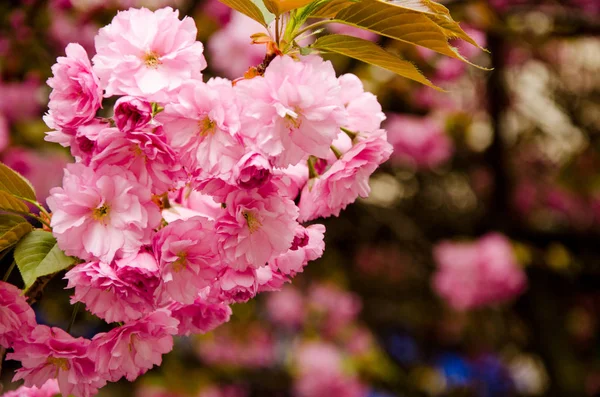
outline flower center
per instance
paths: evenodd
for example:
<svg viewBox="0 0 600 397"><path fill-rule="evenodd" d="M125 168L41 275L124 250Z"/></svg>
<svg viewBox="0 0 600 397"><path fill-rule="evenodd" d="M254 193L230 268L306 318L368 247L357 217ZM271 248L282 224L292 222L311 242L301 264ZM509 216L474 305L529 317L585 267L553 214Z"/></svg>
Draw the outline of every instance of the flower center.
<svg viewBox="0 0 600 397"><path fill-rule="evenodd" d="M199 121L198 122L199 132L200 136L204 137L210 134L214 134L216 129L216 123L213 121L207 116L205 118Z"/></svg>
<svg viewBox="0 0 600 397"><path fill-rule="evenodd" d="M260 221L259 221L254 213L250 211L243 211L242 213L244 218L245 218L247 225L250 231L250 233L253 233L259 229L262 225Z"/></svg>
<svg viewBox="0 0 600 397"><path fill-rule="evenodd" d="M69 364L67 359L65 358L48 357L47 359L47 363L54 366L56 368L57 374L59 370L68 371L69 369Z"/></svg>
<svg viewBox="0 0 600 397"><path fill-rule="evenodd" d="M294 128L295 129L299 128L300 127L302 123L300 110L298 107L294 107L294 111L292 114L291 112L286 114L284 118L285 119L286 127L290 129Z"/></svg>
<svg viewBox="0 0 600 397"><path fill-rule="evenodd" d="M110 209L107 205L102 205L94 210L92 215L93 219L98 221L101 220L107 216L108 216Z"/></svg>
<svg viewBox="0 0 600 397"><path fill-rule="evenodd" d="M161 57L154 51L148 51L143 57L144 64L149 68L156 68L162 63L159 58Z"/></svg>
<svg viewBox="0 0 600 397"><path fill-rule="evenodd" d="M178 259L174 262L172 264L172 268L174 272L178 273L185 269L187 265L187 252L182 252L177 255Z"/></svg>

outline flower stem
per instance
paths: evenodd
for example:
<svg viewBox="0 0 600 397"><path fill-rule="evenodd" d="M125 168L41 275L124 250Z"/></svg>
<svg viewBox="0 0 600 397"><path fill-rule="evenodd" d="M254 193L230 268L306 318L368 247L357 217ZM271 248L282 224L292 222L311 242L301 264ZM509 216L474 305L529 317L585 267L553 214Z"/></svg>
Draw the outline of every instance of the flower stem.
<svg viewBox="0 0 600 397"><path fill-rule="evenodd" d="M340 129L350 137L353 142L358 135L359 134L343 127L340 127Z"/></svg>
<svg viewBox="0 0 600 397"><path fill-rule="evenodd" d="M342 155L341 151L337 148L335 146L331 145L330 148L338 160L339 159L342 157Z"/></svg>

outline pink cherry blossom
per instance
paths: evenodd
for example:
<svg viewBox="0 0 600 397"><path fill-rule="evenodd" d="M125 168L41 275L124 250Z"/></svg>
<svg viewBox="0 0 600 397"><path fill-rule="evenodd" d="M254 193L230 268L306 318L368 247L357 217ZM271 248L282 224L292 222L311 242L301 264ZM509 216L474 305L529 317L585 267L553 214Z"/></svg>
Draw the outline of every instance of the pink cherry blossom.
<svg viewBox="0 0 600 397"><path fill-rule="evenodd" d="M294 166L289 166L285 168L279 168L273 169L273 176L274 174L273 182L280 194L285 197L295 200L304 186L305 186L309 178L309 170L306 163L300 163Z"/></svg>
<svg viewBox="0 0 600 397"><path fill-rule="evenodd" d="M232 177L235 183L236 184L241 187L247 189L260 187L269 181L272 175L272 168L268 160L259 153L250 151L242 157L234 167Z"/></svg>
<svg viewBox="0 0 600 397"><path fill-rule="evenodd" d="M341 210L351 203L355 201L358 196L367 197L370 192L368 181L370 176L377 168L381 164L388 159L392 151L391 145L386 141L385 131L380 130L365 138L360 137L354 146L337 161L332 164L330 168L321 175L310 181L303 189L300 201L300 221L307 221L321 217L326 217L332 215L338 216Z"/></svg>
<svg viewBox="0 0 600 397"><path fill-rule="evenodd" d="M238 82L235 87L242 103L242 120L246 134L254 143L256 149L273 158L277 166L295 165L309 155L324 157L329 153L329 147L337 135L340 127L346 123L346 112L340 97L341 88L331 63L316 57L308 57L303 62L295 61L290 56L279 56L272 61L263 76Z"/></svg>
<svg viewBox="0 0 600 397"><path fill-rule="evenodd" d="M298 209L290 199L283 198L275 193L268 194L264 197L256 191L237 190L232 192L226 197L224 210L222 214L216 221L216 230L220 237L219 245L224 257L230 267L239 270L244 270L248 267L256 268L264 265L274 256L286 252L291 245L293 239Z"/></svg>
<svg viewBox="0 0 600 397"><path fill-rule="evenodd" d="M526 276L517 262L509 240L501 234L491 233L474 242L459 243L451 242L441 242L434 250L434 256L439 268L432 281L434 289L447 301L450 306L458 310L466 310L498 303L508 300L520 294L526 288L527 282Z"/></svg>
<svg viewBox="0 0 600 397"><path fill-rule="evenodd" d="M211 59L211 66L228 77L234 79L242 76L250 67L259 65L265 56L266 50L265 45L251 45L252 40L250 36L256 33L266 33L266 29L260 24L252 19L241 13L236 11L232 11L230 20L225 27L215 33L211 36L207 46ZM230 61L235 58L235 62Z"/></svg>
<svg viewBox="0 0 600 397"><path fill-rule="evenodd" d="M394 114L389 116L388 120L385 126L388 131L388 139L394 148L393 161L400 164L412 164L420 168L430 168L435 167L444 163L451 157L453 150L453 145L450 139L444 132L440 125L434 119L412 116L398 115Z"/></svg>
<svg viewBox="0 0 600 397"><path fill-rule="evenodd" d="M104 376L110 381L116 381L124 377L131 382L155 365L160 365L162 361L162 355L171 351L173 347L173 335L177 334L178 321L170 316L170 312L164 309L160 309L142 318L113 329L107 333L100 333L93 338L90 348L90 356L94 358L95 370Z"/></svg>
<svg viewBox="0 0 600 397"><path fill-rule="evenodd" d="M172 317L176 318L179 322L178 331L178 335L203 334L212 330L224 323L228 322L232 312L229 306L224 303L210 303L199 297L191 305L182 305L178 303L173 303L168 307L172 313Z"/></svg>
<svg viewBox="0 0 600 397"><path fill-rule="evenodd" d="M360 298L355 294L342 290L335 286L326 284L317 284L310 289L308 300L308 304L310 308L324 318L325 331L329 333L334 334L340 330L345 329L350 323L354 321L361 309L362 305Z"/></svg>
<svg viewBox="0 0 600 397"><path fill-rule="evenodd" d="M50 95L49 110L44 119L49 128L55 130L48 133L47 139L56 142L64 140L64 135L70 136L74 134L77 127L88 123L95 117L97 110L101 107L102 93L98 78L93 71L86 52L79 44L71 43L66 48L66 57L59 57L56 64L52 67L53 77L47 80L48 85L53 89Z"/></svg>
<svg viewBox="0 0 600 397"><path fill-rule="evenodd" d="M230 83L220 80L214 80L208 83L194 82L183 86L172 102L165 106L165 110L157 115L157 120L163 124L168 141L180 154L182 163L191 171L200 171L202 176L222 177L228 179L234 166L244 154L244 149L240 139L237 135L240 129L239 112L233 96L233 90Z"/></svg>
<svg viewBox="0 0 600 397"><path fill-rule="evenodd" d="M1 395L4 397L54 397L60 393L59 387L57 381L54 379L50 379L39 388L35 386L31 387L22 386L16 390L7 392Z"/></svg>
<svg viewBox="0 0 600 397"><path fill-rule="evenodd" d="M206 66L202 43L196 41L197 30L192 18L178 19L179 12L168 7L153 12L145 8L128 10L119 12L109 25L101 29L95 41L97 54L93 57L94 69L100 79L101 86L106 90L105 96L122 95L140 96L150 101L162 101L168 98L168 92L178 89L184 82L191 80L201 80L201 72Z"/></svg>
<svg viewBox="0 0 600 397"><path fill-rule="evenodd" d="M192 304L196 299L201 289L210 285L211 281L216 277L220 264L220 258L217 248L217 236L214 229L214 223L208 219L200 216L183 220L176 220L159 231L153 239L153 251L156 256L163 281L163 290L171 298L177 302L184 304Z"/></svg>
<svg viewBox="0 0 600 397"><path fill-rule="evenodd" d="M66 274L65 278L69 280L67 288L75 288L75 291L70 303L83 302L89 311L110 323L119 321L126 322L138 319L155 309L154 298L154 293L160 281L157 264L153 256L145 251L141 251L137 254L107 264L102 262L91 262L77 265Z"/></svg>
<svg viewBox="0 0 600 397"><path fill-rule="evenodd" d="M365 385L363 385L357 377L350 374L345 373L343 366L343 357L341 352L333 345L323 342L309 342L299 346L295 356L299 372L299 377L296 381L294 387L296 397L324 397L333 396L356 397L366 397L368 393Z"/></svg>
<svg viewBox="0 0 600 397"><path fill-rule="evenodd" d="M276 324L291 328L298 327L303 323L305 316L304 303L302 295L295 289L291 287L285 287L280 292L268 294L266 304L266 308L270 319Z"/></svg>
<svg viewBox="0 0 600 397"><path fill-rule="evenodd" d="M116 126L123 132L141 131L152 119L152 104L143 99L129 96L124 96L117 100L114 107L114 118Z"/></svg>
<svg viewBox="0 0 600 397"><path fill-rule="evenodd" d="M83 338L75 338L61 329L43 325L39 325L22 341L15 344L13 353L7 354L7 359L20 361L22 366L15 374L13 381L24 379L26 387L42 387L49 379L57 378L60 391L63 395L73 395L77 397L87 397L95 395L100 387L104 386L107 382L95 371L94 363L88 356L90 341Z"/></svg>
<svg viewBox="0 0 600 397"><path fill-rule="evenodd" d="M99 260L108 264L116 257L121 257L137 253L141 246L150 242L153 228L157 226L160 220L159 208L152 202L149 189L139 184L132 173L119 167L107 165L94 170L81 164L71 164L66 167L62 187L52 189L47 202L52 212L51 225L59 247L68 255L73 255L85 260Z"/></svg>
<svg viewBox="0 0 600 397"><path fill-rule="evenodd" d="M295 236L290 249L285 253L275 258L270 262L274 268L286 275L294 276L303 271L303 267L310 261L315 260L322 256L325 247L324 240L325 226L318 224L313 224L305 228L299 225L297 226Z"/></svg>
<svg viewBox="0 0 600 397"><path fill-rule="evenodd" d="M364 132L372 132L379 129L382 122L386 117L375 95L365 91L362 83L356 75L352 74L344 74L338 78L340 84L342 89L340 94L347 110L347 121L344 126L351 131Z"/></svg>
<svg viewBox="0 0 600 397"><path fill-rule="evenodd" d="M26 77L25 81L11 82L5 82L0 80L0 92L3 92L0 96L0 114L3 114L6 119L9 123L34 119L38 117L43 104L43 97L39 94L42 89L40 80L36 75Z"/></svg>
<svg viewBox="0 0 600 397"><path fill-rule="evenodd" d="M123 132L115 128L105 129L96 141L90 165L95 168L105 165L115 165L131 171L141 183L150 187L153 194L161 194L177 186L179 181L183 181L187 176L175 152L166 142L166 138L160 127L153 130Z"/></svg>
<svg viewBox="0 0 600 397"><path fill-rule="evenodd" d="M230 268L225 271L219 278L219 285L221 289L221 296L224 301L228 303L239 303L246 302L257 294L258 288L256 270L249 268L242 271L238 271Z"/></svg>
<svg viewBox="0 0 600 397"><path fill-rule="evenodd" d="M19 341L33 329L36 325L35 316L33 311L22 295L23 291L8 283L0 281L0 347L10 348L14 342Z"/></svg>

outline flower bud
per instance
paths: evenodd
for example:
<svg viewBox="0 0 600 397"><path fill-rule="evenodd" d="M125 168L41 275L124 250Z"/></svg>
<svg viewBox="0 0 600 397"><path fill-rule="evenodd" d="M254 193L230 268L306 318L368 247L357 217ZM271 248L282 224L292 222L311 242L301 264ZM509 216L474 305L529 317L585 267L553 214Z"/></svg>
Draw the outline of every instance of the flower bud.
<svg viewBox="0 0 600 397"><path fill-rule="evenodd" d="M233 170L233 178L236 184L245 189L257 188L265 184L271 177L271 166L268 160L260 154L255 152L249 152L240 159Z"/></svg>
<svg viewBox="0 0 600 397"><path fill-rule="evenodd" d="M121 131L125 132L138 131L148 124L152 118L152 107L151 103L141 99L129 96L125 96L116 101L114 112L114 117L116 125Z"/></svg>

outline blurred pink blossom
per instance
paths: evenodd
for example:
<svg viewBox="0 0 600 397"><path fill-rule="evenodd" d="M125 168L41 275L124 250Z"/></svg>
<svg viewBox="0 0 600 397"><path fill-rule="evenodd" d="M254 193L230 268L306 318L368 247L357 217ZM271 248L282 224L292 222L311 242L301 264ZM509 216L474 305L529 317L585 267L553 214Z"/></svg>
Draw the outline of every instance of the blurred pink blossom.
<svg viewBox="0 0 600 397"><path fill-rule="evenodd" d="M458 310L465 310L500 303L519 295L527 287L527 277L517 261L509 240L501 234L492 233L472 242L455 242L445 241L437 245L434 249L434 257L439 267L432 280L433 287L439 295L445 299L450 306Z"/></svg>
<svg viewBox="0 0 600 397"><path fill-rule="evenodd" d="M392 162L413 165L419 168L433 168L446 162L451 156L454 150L452 142L437 121L431 118L396 114L390 114L384 127L388 130L388 141L393 145L394 149L392 156Z"/></svg>

